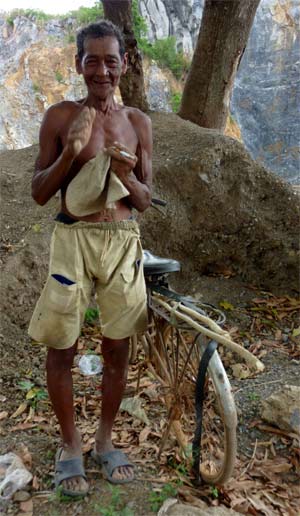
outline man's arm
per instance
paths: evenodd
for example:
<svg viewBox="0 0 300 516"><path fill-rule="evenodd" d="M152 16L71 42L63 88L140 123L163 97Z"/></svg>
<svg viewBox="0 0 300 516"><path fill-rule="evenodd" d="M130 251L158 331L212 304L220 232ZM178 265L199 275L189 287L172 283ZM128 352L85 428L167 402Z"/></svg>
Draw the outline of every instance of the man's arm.
<svg viewBox="0 0 300 516"><path fill-rule="evenodd" d="M64 179L69 171L73 161L73 158L68 151L68 149L62 149L59 134L59 129L62 116L60 112L59 106L56 105L49 108L45 114L40 130L39 141L39 153L35 165L35 170L32 181L32 196L38 204L43 205L59 190Z"/></svg>
<svg viewBox="0 0 300 516"><path fill-rule="evenodd" d="M127 198L131 206L141 212L145 210L150 206L151 202L152 174L152 132L151 121L149 117L140 111L136 110L132 116L132 121L138 137L137 158L137 162L132 166L133 161L124 157L120 160L119 154L108 149L109 153L112 157L111 168L116 173L130 193ZM118 144L118 148L122 149L122 145Z"/></svg>
<svg viewBox="0 0 300 516"><path fill-rule="evenodd" d="M41 127L39 141L40 148L38 157L36 161L34 175L32 181L32 196L38 204L43 205L60 189L63 182L69 171L74 160L81 150L89 141L92 127L95 116L94 112L88 108L84 108L76 118L69 129L67 144L63 149L59 135L59 129L66 121L66 113L60 104L50 107L47 111L44 117Z"/></svg>

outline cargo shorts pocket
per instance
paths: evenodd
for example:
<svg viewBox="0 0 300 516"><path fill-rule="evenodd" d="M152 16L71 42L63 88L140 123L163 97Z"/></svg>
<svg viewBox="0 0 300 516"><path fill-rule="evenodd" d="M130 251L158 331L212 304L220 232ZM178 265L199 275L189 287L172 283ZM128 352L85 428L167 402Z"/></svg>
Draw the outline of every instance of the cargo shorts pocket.
<svg viewBox="0 0 300 516"><path fill-rule="evenodd" d="M142 248L140 242L138 241L133 257L127 262L127 266L121 271L121 280L123 284L124 293L125 297L125 305L130 306L137 303L139 299L139 292L140 288L143 283L143 274L142 267L143 269L142 258Z"/></svg>
<svg viewBox="0 0 300 516"><path fill-rule="evenodd" d="M136 274L135 265L132 265L131 267L126 270L121 272L121 278L122 288L124 295L125 303L127 306L131 306L132 304L136 302L137 298L136 291Z"/></svg>
<svg viewBox="0 0 300 516"><path fill-rule="evenodd" d="M79 301L78 296L78 287L77 283L70 281L63 277L56 275L52 275L48 277L45 295L45 303L49 309L55 312L58 312L62 314L72 313L76 308ZM62 280L63 279L67 280L64 283Z"/></svg>

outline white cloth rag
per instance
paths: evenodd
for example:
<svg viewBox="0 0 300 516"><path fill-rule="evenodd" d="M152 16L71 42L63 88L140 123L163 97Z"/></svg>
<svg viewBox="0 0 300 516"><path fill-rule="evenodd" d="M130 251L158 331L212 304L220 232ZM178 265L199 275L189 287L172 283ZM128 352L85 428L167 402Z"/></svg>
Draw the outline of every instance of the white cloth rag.
<svg viewBox="0 0 300 516"><path fill-rule="evenodd" d="M96 156L83 165L80 171L70 183L67 188L65 201L68 211L75 216L86 216L98 212L103 209L116 209L115 202L129 195L130 193L116 174L110 170L111 157L102 150Z"/></svg>

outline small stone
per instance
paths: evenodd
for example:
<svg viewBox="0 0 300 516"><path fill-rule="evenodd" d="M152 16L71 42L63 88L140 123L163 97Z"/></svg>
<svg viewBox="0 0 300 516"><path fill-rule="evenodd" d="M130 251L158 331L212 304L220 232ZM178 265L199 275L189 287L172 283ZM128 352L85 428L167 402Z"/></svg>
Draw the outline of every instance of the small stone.
<svg viewBox="0 0 300 516"><path fill-rule="evenodd" d="M32 514L33 510L33 503L32 499L30 499L26 501L20 503L20 507L21 511L27 514Z"/></svg>
<svg viewBox="0 0 300 516"><path fill-rule="evenodd" d="M275 425L282 430L295 433L300 434L300 387L292 385L284 385L280 391L274 393L262 402L262 418L267 422Z"/></svg>
<svg viewBox="0 0 300 516"><path fill-rule="evenodd" d="M17 502L24 502L30 499L31 497L31 496L27 491L21 490L15 493L13 497L13 500Z"/></svg>
<svg viewBox="0 0 300 516"><path fill-rule="evenodd" d="M224 506L212 507L208 507L204 501L199 500L199 507L192 506L187 504L177 503L173 503L171 498L165 502L163 507L160 510L158 514L160 516L217 516L235 516L240 514L233 510L229 509ZM170 500L169 507L167 506L167 502ZM163 509L165 505L166 510Z"/></svg>

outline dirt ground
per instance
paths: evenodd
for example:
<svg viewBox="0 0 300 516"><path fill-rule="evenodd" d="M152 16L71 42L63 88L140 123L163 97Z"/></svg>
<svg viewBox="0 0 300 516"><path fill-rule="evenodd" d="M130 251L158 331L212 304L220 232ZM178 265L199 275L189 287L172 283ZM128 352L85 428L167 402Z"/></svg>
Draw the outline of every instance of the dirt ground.
<svg viewBox="0 0 300 516"><path fill-rule="evenodd" d="M29 500L11 502L6 510L10 514L42 516L104 515L143 516L155 513L166 497L176 494L183 501L197 506L197 500L202 499L209 505L231 507L242 514L296 516L299 503L296 498L299 478L299 444L294 436L271 427L261 420L261 401L285 384L297 385L300 354L295 330L299 327L297 294L292 290L284 292L261 292L255 286L244 283L229 271L221 270L211 275L188 279L179 275L172 283L178 290L222 307L228 316L227 325L236 339L262 360L266 367L264 372L244 379L234 378L231 373L230 360L225 360L232 383L239 414L238 436L239 442L238 460L234 478L224 487L193 487L187 467L181 461L174 440L169 442L166 450L158 461L157 450L165 419L165 410L159 394L146 370L142 374L139 395L149 419L149 425L122 411L117 420L114 435L115 443L127 452L137 467L137 478L131 485L113 488L104 481L89 455L99 414L100 377L85 378L79 372L78 367L74 368L75 400L78 425L83 435L87 474L91 487L89 495L83 500L74 502L55 495L52 486L55 451L59 443L58 427L46 397L44 367L46 350L31 343L26 331L32 310L46 275L50 235L58 202L57 198L42 208L33 203L30 196L30 183L37 148L31 148L0 154L1 183L1 245L0 249L1 271L1 389L0 402L1 435L0 454L18 450L33 474L33 481L27 489ZM81 337L80 355L88 350L99 352L101 338L96 326L87 325ZM134 391L137 383L138 363L131 366L128 387L129 393Z"/></svg>

